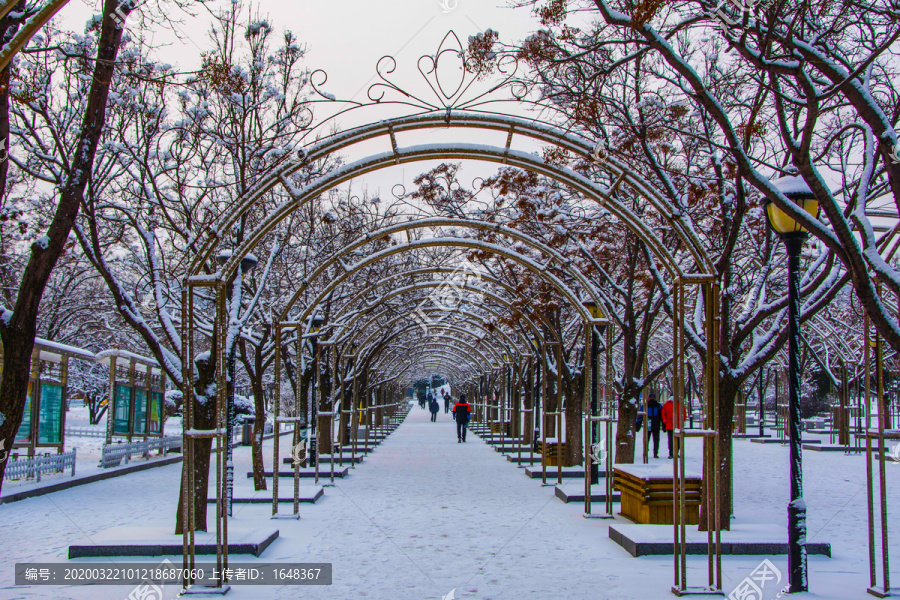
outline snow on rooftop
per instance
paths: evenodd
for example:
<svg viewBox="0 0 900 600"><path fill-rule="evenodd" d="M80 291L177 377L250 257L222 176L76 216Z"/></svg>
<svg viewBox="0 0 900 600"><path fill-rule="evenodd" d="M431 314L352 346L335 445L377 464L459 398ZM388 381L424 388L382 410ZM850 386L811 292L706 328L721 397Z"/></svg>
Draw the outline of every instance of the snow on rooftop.
<svg viewBox="0 0 900 600"><path fill-rule="evenodd" d="M111 357L115 357L119 359L123 358L129 361L134 358L136 365L136 370L143 372L148 365L155 367L159 366L155 359L136 354L128 351L114 348L102 351L96 354L96 361L101 364L109 365L111 361Z"/></svg>
<svg viewBox="0 0 900 600"><path fill-rule="evenodd" d="M35 341L35 346L40 352L40 359L48 362L59 363L63 355L67 355L84 360L95 360L95 355L89 351L73 346L47 340L36 336Z"/></svg>

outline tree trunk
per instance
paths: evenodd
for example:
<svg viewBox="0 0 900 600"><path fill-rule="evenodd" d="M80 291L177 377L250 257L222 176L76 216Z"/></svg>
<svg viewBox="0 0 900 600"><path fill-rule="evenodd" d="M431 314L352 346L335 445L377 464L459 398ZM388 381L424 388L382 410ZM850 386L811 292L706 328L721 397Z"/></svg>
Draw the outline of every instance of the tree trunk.
<svg viewBox="0 0 900 600"><path fill-rule="evenodd" d="M638 404L636 399L626 396L623 391L623 397L618 404L618 415L616 435L615 463L631 464L634 463L636 448L636 443L635 426L637 418L638 408Z"/></svg>
<svg viewBox="0 0 900 600"><path fill-rule="evenodd" d="M718 503L719 509L716 522L721 530L730 530L733 497L732 499L733 422L735 406L740 384L731 378L725 377L720 380L719 387L719 401L717 411L719 429L718 447L720 460L718 477L719 489ZM701 506L701 530L706 530L703 525L707 522L708 506ZM704 463L703 472L706 473L715 466ZM708 482L704 477L703 486L707 486Z"/></svg>
<svg viewBox="0 0 900 600"><path fill-rule="evenodd" d="M252 388L254 397L255 413L251 446L252 462L254 485L254 490L258 491L267 489L266 479L264 475L265 469L263 453L263 441L266 419L265 400L261 377L252 377ZM274 470L278 470L278 465L275 465Z"/></svg>
<svg viewBox="0 0 900 600"><path fill-rule="evenodd" d="M332 454L333 450L332 419L331 420L332 410L330 402L331 392L329 362L327 357L330 350L324 351L320 350L320 354L322 361L318 368L319 375L318 392L321 400L318 406L317 433L317 452L319 455L324 454Z"/></svg>
<svg viewBox="0 0 900 600"><path fill-rule="evenodd" d="M12 313L5 311L0 319L0 337L4 350L4 365L0 386L0 442L10 449L23 418L40 302L53 268L64 251L81 205L86 187L92 176L94 158L105 122L108 95L123 31L110 17L119 6L118 0L104 0L104 15L89 97L69 175L60 193L58 205L45 237L32 244L30 257L22 276ZM0 464L0 483L1 487L7 460ZM131 10L124 5L120 10L126 13Z"/></svg>
<svg viewBox="0 0 900 600"><path fill-rule="evenodd" d="M523 407L526 411L534 409L534 372L533 363L527 365L525 375ZM523 427L523 439L528 445L532 445L534 441L534 412L526 412Z"/></svg>
<svg viewBox="0 0 900 600"><path fill-rule="evenodd" d="M565 386L565 404L564 408L565 420L565 441L566 445L565 466L575 466L583 464L583 449L582 445L583 429L583 417L582 410L584 377L576 376L572 387Z"/></svg>
<svg viewBox="0 0 900 600"><path fill-rule="evenodd" d="M350 428L352 413L350 412L352 407L352 389L348 387L343 390L341 402L341 409L339 419L339 442L343 445L349 444L351 439Z"/></svg>
<svg viewBox="0 0 900 600"><path fill-rule="evenodd" d="M193 441L192 455L194 470L194 484L193 499L195 514L195 531L208 531L207 516L209 477L209 469L211 460L212 442L211 438L198 438ZM205 404L201 404L196 400L196 395L192 395L194 422L194 429L214 429L216 425L216 402L212 397ZM176 520L175 534L180 535L184 532L183 512L182 508L184 501L183 493L184 487L183 481L187 474L187 455L182 471L182 486L180 492ZM214 372L214 368L209 369Z"/></svg>

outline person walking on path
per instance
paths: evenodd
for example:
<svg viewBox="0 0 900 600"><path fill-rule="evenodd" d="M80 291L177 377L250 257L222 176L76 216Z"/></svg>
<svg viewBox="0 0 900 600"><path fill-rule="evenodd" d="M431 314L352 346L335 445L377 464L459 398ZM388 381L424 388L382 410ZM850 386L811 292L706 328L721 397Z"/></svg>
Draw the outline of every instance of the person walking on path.
<svg viewBox="0 0 900 600"><path fill-rule="evenodd" d="M471 407L466 401L466 397L463 393L459 398L459 401L453 406L453 413L457 426L458 443L464 443L466 439L467 426L470 419L471 411Z"/></svg>
<svg viewBox="0 0 900 600"><path fill-rule="evenodd" d="M683 406L683 413L676 424L674 402L671 396L665 403L662 408L662 419L668 438L669 459L673 459L673 434L676 427L682 427L686 416L686 407Z"/></svg>
<svg viewBox="0 0 900 600"><path fill-rule="evenodd" d="M445 414L449 413L450 411L451 397L445 390L444 393L444 408Z"/></svg>
<svg viewBox="0 0 900 600"><path fill-rule="evenodd" d="M437 415L440 409L438 401L432 396L429 403L429 409L431 413L431 422L436 422Z"/></svg>
<svg viewBox="0 0 900 600"><path fill-rule="evenodd" d="M659 458L658 455L660 439L660 428L662 420L662 407L658 402L655 393L649 394L646 410L648 419L649 431L653 444L653 452L654 458Z"/></svg>

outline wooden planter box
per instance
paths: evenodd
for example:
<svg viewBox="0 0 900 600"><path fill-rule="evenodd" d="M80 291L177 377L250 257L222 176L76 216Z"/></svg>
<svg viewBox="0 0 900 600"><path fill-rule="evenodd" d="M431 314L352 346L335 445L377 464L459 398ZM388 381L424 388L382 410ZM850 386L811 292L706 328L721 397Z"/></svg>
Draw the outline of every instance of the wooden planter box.
<svg viewBox="0 0 900 600"><path fill-rule="evenodd" d="M543 446L543 441L538 439L536 451L539 454L543 453L546 458L546 465L555 467L559 466L557 462L558 450L559 443L554 441L548 441L546 445L546 450ZM564 463L566 454L566 443L562 442L561 455Z"/></svg>
<svg viewBox="0 0 900 600"><path fill-rule="evenodd" d="M665 467L653 467L642 469L646 465L629 465L614 469L614 487L621 492L621 514L639 524L674 524L673 479L670 464ZM685 475L685 523L689 525L699 525L699 512L702 478ZM668 475L660 474L667 469ZM646 469L647 474L640 473Z"/></svg>

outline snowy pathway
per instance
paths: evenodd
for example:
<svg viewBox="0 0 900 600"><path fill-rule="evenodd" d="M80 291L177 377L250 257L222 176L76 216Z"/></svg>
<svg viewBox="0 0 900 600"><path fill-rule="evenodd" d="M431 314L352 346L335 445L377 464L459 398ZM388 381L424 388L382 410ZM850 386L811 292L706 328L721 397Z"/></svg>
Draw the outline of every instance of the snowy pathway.
<svg viewBox="0 0 900 600"><path fill-rule="evenodd" d="M233 525L280 529L280 536L258 560L265 562L331 562L334 584L326 587L236 586L227 597L243 600L302 598L319 599L438 600L455 590L455 597L483 600L566 599L602 600L671 598L672 557L633 558L608 539L607 521L582 519L582 505L561 503L553 494L470 433L468 444L457 444L451 416L440 413L436 424L416 405L405 422L361 464L314 505L301 505L301 521L270 521L270 505L237 505ZM117 525L164 525L171 528L181 466L174 465L0 507L0 544L5 558L0 570L0 598L125 599L132 590L128 586L12 588L12 563L39 560L65 561L66 547ZM864 471L862 458L804 453L813 538L834 544L834 558L811 557L812 598L834 600L865 599ZM738 516L743 522L784 522L786 448L736 442ZM766 557L724 557L723 562L726 595ZM238 475L249 469L249 451L240 447L236 456ZM692 558L694 584L701 583L703 558ZM900 481L900 465L891 465L889 487ZM786 557L768 557L785 572ZM164 597L174 598L178 590L171 588ZM231 561L247 562L246 557L234 556ZM159 559L142 559L156 565Z"/></svg>

